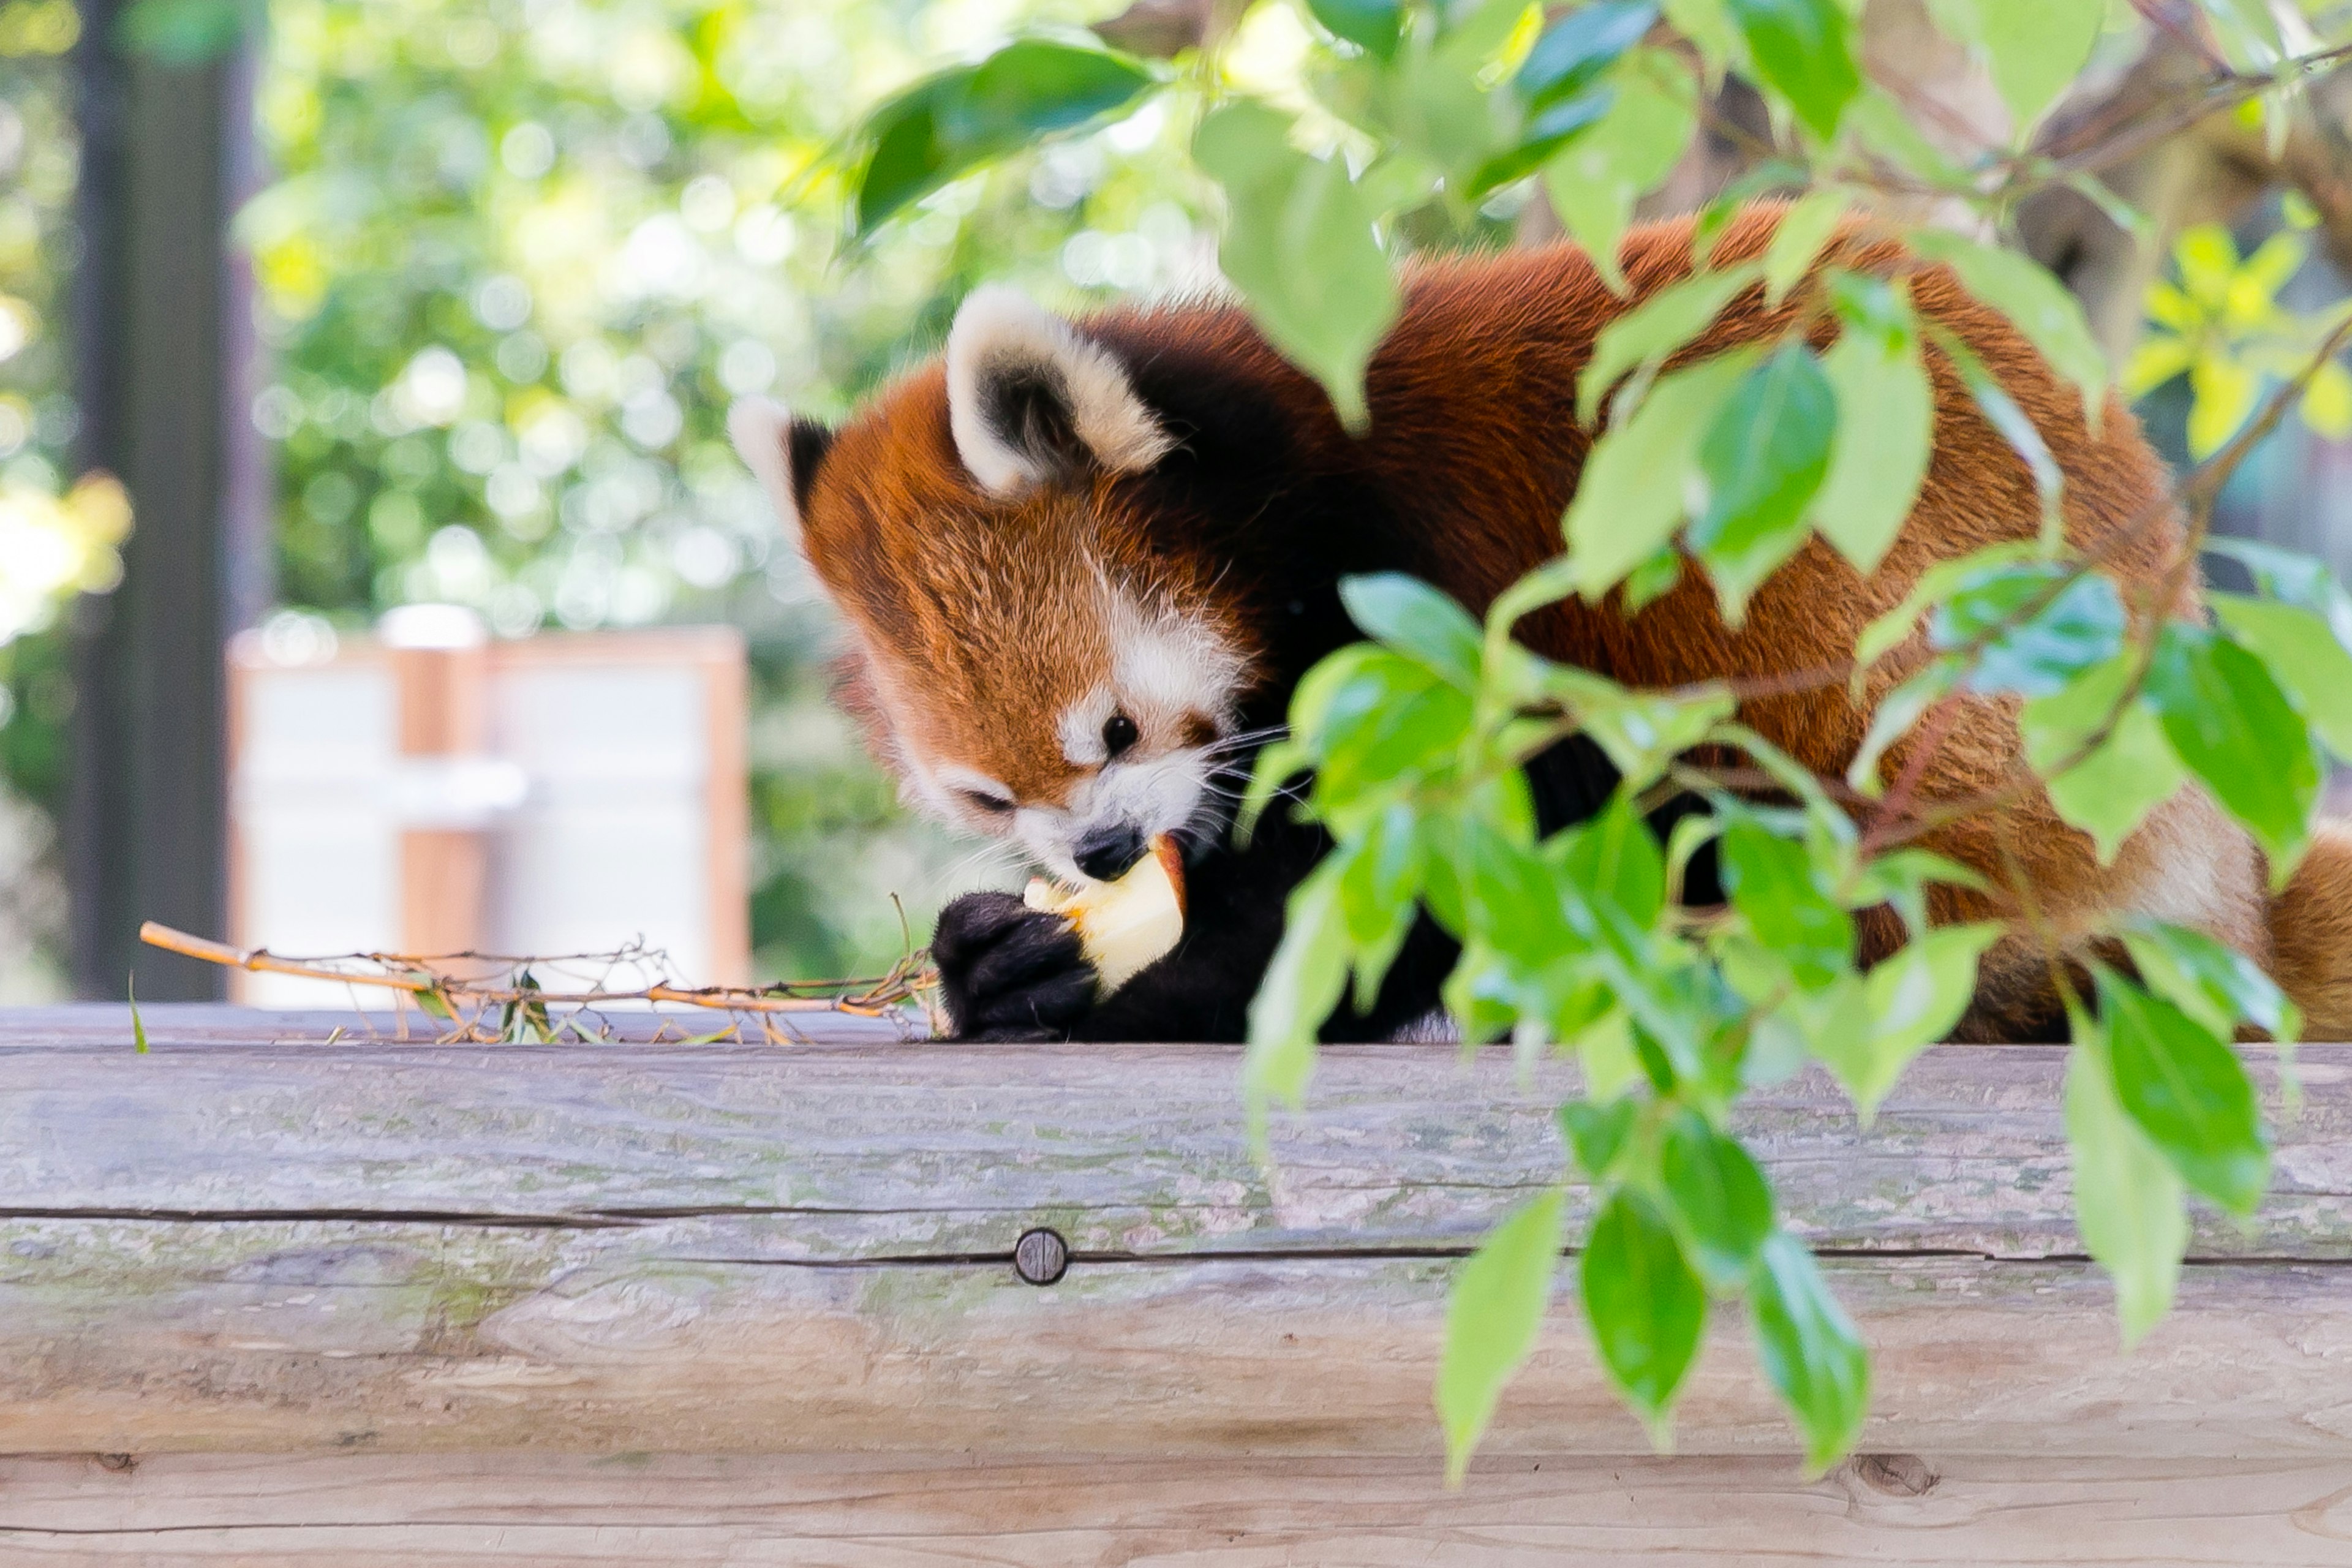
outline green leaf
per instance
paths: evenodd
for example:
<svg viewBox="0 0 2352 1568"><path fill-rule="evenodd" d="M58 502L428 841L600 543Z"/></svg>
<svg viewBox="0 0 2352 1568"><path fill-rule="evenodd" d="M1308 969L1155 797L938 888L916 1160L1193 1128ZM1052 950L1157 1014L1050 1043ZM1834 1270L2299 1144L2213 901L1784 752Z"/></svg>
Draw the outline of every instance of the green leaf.
<svg viewBox="0 0 2352 1568"><path fill-rule="evenodd" d="M1777 1233L1764 1245L1748 1283L1749 1308L1763 1370L1790 1409L1805 1441L1808 1470L1819 1472L1852 1447L1859 1437L1868 1410L1870 1385L1869 1359L1853 1323L1825 1285L1808 1249L1787 1233Z"/></svg>
<svg viewBox="0 0 2352 1568"><path fill-rule="evenodd" d="M1195 161L1224 187L1231 216L1219 253L1221 268L1244 296L1253 315L1279 350L1321 382L1348 428L1360 433L1370 423L1363 388L1364 368L1398 312L1399 295L1388 259L1374 234L1372 214L1339 159L1310 159L1289 146L1290 121L1263 105L1245 100L1230 102L1206 117L1194 138Z"/></svg>
<svg viewBox="0 0 2352 1568"><path fill-rule="evenodd" d="M1570 11L1549 26L1533 45L1513 81L1514 91L1532 109L1582 92L1643 37L1658 20L1658 6L1650 0L1600 0Z"/></svg>
<svg viewBox="0 0 2352 1568"><path fill-rule="evenodd" d="M1251 777L1235 815L1234 842L1245 848L1259 821L1278 793L1313 764L1312 750L1293 737L1285 737L1270 743L1259 752L1253 766Z"/></svg>
<svg viewBox="0 0 2352 1568"><path fill-rule="evenodd" d="M1579 1033L1573 1044L1588 1096L1603 1099L1618 1096L1642 1079L1643 1072L1633 1039L1630 1016L1621 1007Z"/></svg>
<svg viewBox="0 0 2352 1568"><path fill-rule="evenodd" d="M1746 41L1759 79L1787 100L1801 123L1825 142L1834 136L1844 110L1862 89L1851 20L1835 0L1727 0L1727 8Z"/></svg>
<svg viewBox="0 0 2352 1568"><path fill-rule="evenodd" d="M1081 128L1125 108L1159 82L1142 64L1119 54L1043 39L1025 39L1008 45L977 64L955 68L922 80L881 105L864 121L858 140L871 150L854 186L854 229L862 239L903 207L971 169L1049 135Z"/></svg>
<svg viewBox="0 0 2352 1568"><path fill-rule="evenodd" d="M2176 794L2188 778L2150 708L2137 699L2116 708L2135 672L2135 658L2127 652L2084 672L2060 692L2027 702L2019 720L2028 761L2043 778L2051 800L2065 821L2091 835L2101 864L2111 864L2121 845L2152 810ZM2106 736L2085 754L2083 750L2112 719ZM2052 770L2080 753L2082 760L2053 776Z"/></svg>
<svg viewBox="0 0 2352 1568"><path fill-rule="evenodd" d="M1924 572L1897 606L1870 621L1857 639L1854 657L1857 671L1865 671L1883 656L1905 641L1924 615L1991 567L2005 563L2032 559L2035 551L2030 542L2013 540L1936 563ZM1857 681L1854 691L1858 700L1862 688Z"/></svg>
<svg viewBox="0 0 2352 1568"><path fill-rule="evenodd" d="M134 1040L134 1054L149 1054L150 1043L135 997L135 976L126 976L126 993Z"/></svg>
<svg viewBox="0 0 2352 1568"><path fill-rule="evenodd" d="M1276 1100L1295 1108L1301 1103L1315 1064L1318 1032L1343 995L1347 965L1347 928L1339 896L1339 878L1328 859L1298 885L1288 899L1283 936L1249 1008L1249 1043L1244 1065L1244 1090L1255 1134L1261 1137L1266 1107Z"/></svg>
<svg viewBox="0 0 2352 1568"><path fill-rule="evenodd" d="M1480 684L1484 630L1456 601L1426 583L1404 574L1386 573L1343 577L1339 586L1342 602L1358 626L1379 642L1421 663L1444 679L1466 690L1475 690Z"/></svg>
<svg viewBox="0 0 2352 1568"><path fill-rule="evenodd" d="M1914 247L1923 254L1949 265L1971 295L2004 314L2042 353L2054 371L2081 389L2086 421L2096 429L2108 383L2107 362L2074 296L2042 265L2019 253L1985 246L1947 231L1921 229L1910 236Z"/></svg>
<svg viewBox="0 0 2352 1568"><path fill-rule="evenodd" d="M1389 967L1412 928L1417 910L1423 860L1419 816L1409 803L1399 799L1370 818L1361 837L1339 852L1340 900L1356 973L1355 1006L1360 1013L1370 1012Z"/></svg>
<svg viewBox="0 0 2352 1568"><path fill-rule="evenodd" d="M1828 472L1812 507L1812 521L1825 539L1864 574L1874 572L1911 512L1928 467L1934 427L1934 395L1915 339L1907 331L1889 340L1849 330L1822 355L1822 367L1836 396L1836 429Z"/></svg>
<svg viewBox="0 0 2352 1568"><path fill-rule="evenodd" d="M1470 200L1478 200L1498 187L1530 175L1550 161L1581 133L1604 119L1615 100L1615 89L1605 82L1581 93L1549 104L1528 118L1517 142L1486 158L1470 177L1464 194Z"/></svg>
<svg viewBox="0 0 2352 1568"><path fill-rule="evenodd" d="M2262 0L2201 0L2199 7L2212 23L2226 58L2234 69L2250 75L2267 71L2286 57L2277 18Z"/></svg>
<svg viewBox="0 0 2352 1568"><path fill-rule="evenodd" d="M2339 758L2352 759L2352 656L2326 621L2310 610L2276 601L2217 591L2209 596L2215 612L2235 640L2258 656L2279 683L2294 697L2311 727Z"/></svg>
<svg viewBox="0 0 2352 1568"><path fill-rule="evenodd" d="M1382 61L1393 58L1401 38L1403 15L1402 0L1308 0L1308 8L1314 18L1334 36L1357 46Z"/></svg>
<svg viewBox="0 0 2352 1568"><path fill-rule="evenodd" d="M1572 886L1590 899L1619 913L1633 929L1645 930L1654 925L1664 906L1664 861L1660 847L1630 792L1621 787L1601 812L1580 826L1559 834L1548 847Z"/></svg>
<svg viewBox="0 0 2352 1568"><path fill-rule="evenodd" d="M2074 1194L2077 1227L2085 1248L2115 1281L2123 1346L2132 1346L2169 1310L2189 1235L2182 1181L2129 1116L2116 1098L2105 1044L2092 1021L2076 1019L2077 1044L2070 1057L2064 1091L2064 1121L2073 1153Z"/></svg>
<svg viewBox="0 0 2352 1568"><path fill-rule="evenodd" d="M1828 1040L1816 1041L1818 1054L1853 1097L1865 1127L1908 1063L1928 1046L1941 1040L1957 1023L1973 997L1979 958L2001 934L1997 923L1943 926L1916 938L1873 967L1864 978L1862 993L1868 1016L1867 1029L1838 1038L1838 1047L1820 1049Z"/></svg>
<svg viewBox="0 0 2352 1568"><path fill-rule="evenodd" d="M2198 625L2171 621L2159 636L2145 691L2174 751L2228 811L2248 828L2271 858L2273 883L2284 886L2304 847L2320 783L2319 770L2306 728L2262 661L2246 649Z"/></svg>
<svg viewBox="0 0 2352 1568"><path fill-rule="evenodd" d="M1764 275L1767 304L1777 305L1807 272L1852 203L1846 191L1836 187L1820 187L1809 191L1782 214L1764 258Z"/></svg>
<svg viewBox="0 0 2352 1568"><path fill-rule="evenodd" d="M1640 1106L1632 1096L1620 1096L1597 1104L1591 1099L1566 1101L1558 1110L1562 1131L1580 1166L1594 1180L1603 1179L1623 1151L1635 1124Z"/></svg>
<svg viewBox="0 0 2352 1568"><path fill-rule="evenodd" d="M1940 651L1960 651L1979 644L1966 686L1973 691L2041 697L2062 691L2082 671L2110 659L2122 650L2128 620L2112 579L2095 571L2068 579L2071 569L2054 562L1996 564L1966 581L1930 617L1930 646Z"/></svg>
<svg viewBox="0 0 2352 1568"><path fill-rule="evenodd" d="M1674 1231L1643 1196L1621 1187L1599 1213L1579 1266L1580 1295L1601 1359L1613 1384L1653 1428L1654 1439L1663 1438L1665 1415L1696 1353L1705 1324L1706 1301L1704 1287L1685 1258Z"/></svg>
<svg viewBox="0 0 2352 1568"><path fill-rule="evenodd" d="M1504 141L1505 106L1487 91L1497 54L1526 9L1525 0L1473 0L1454 7L1433 43L1426 39L1405 50L1383 70L1356 73L1371 78L1363 117L1412 153L1430 159L1456 188L1498 153Z"/></svg>
<svg viewBox="0 0 2352 1568"><path fill-rule="evenodd" d="M1769 832L1751 816L1743 816L1727 825L1721 839L1722 874L1727 893L1758 939L1785 961L1801 982L1810 986L1825 985L1845 972L1852 961L1854 933L1851 916L1822 890L1804 845Z"/></svg>
<svg viewBox="0 0 2352 1568"><path fill-rule="evenodd" d="M1702 1277L1719 1289L1735 1289L1748 1274L1774 1223L1772 1194L1760 1170L1740 1144L1713 1130L1696 1111L1684 1110L1668 1123L1660 1148L1660 1185L1681 1225L1690 1258Z"/></svg>
<svg viewBox="0 0 2352 1568"><path fill-rule="evenodd" d="M1699 443L1756 355L1746 349L1663 375L1627 423L1604 433L1589 458L1566 515L1565 531L1578 585L1586 597L1597 598L1670 541L1684 516L1683 479L1696 461Z"/></svg>
<svg viewBox="0 0 2352 1568"><path fill-rule="evenodd" d="M1701 272L1665 287L1612 321L1597 335L1592 356L1578 382L1578 421L1590 426L1600 414L1604 395L1628 371L1651 371L1701 333L1736 296L1755 284L1761 276L1760 263L1748 262L1719 271ZM1678 374L1685 374L1705 366L1693 365Z"/></svg>
<svg viewBox="0 0 2352 1568"><path fill-rule="evenodd" d="M1299 681L1290 700L1289 722L1293 738L1318 758L1352 729L1370 721L1382 704L1436 684L1431 670L1372 642L1349 644L1320 659Z"/></svg>
<svg viewBox="0 0 2352 1568"><path fill-rule="evenodd" d="M2012 114L2012 140L2021 140L2082 68L2098 37L2105 10L2103 0L1937 0L1931 8L1938 24L1959 41L1973 47L1988 66L1995 86Z"/></svg>
<svg viewBox="0 0 2352 1568"><path fill-rule="evenodd" d="M1732 716L1737 701L1725 686L1686 689L1687 696L1628 691L1603 679L1571 667L1558 666L1547 670L1544 689L1571 708L1587 736L1598 743L1622 775L1625 788L1647 789L1676 756L1700 743L1716 725Z"/></svg>
<svg viewBox="0 0 2352 1568"><path fill-rule="evenodd" d="M1966 670L1958 660L1948 656L1930 662L1880 700L1861 744L1846 773L1847 785L1874 799L1886 789L1879 766L1886 752L1899 742L1927 710L1956 690Z"/></svg>
<svg viewBox="0 0 2352 1568"><path fill-rule="evenodd" d="M2251 1079L2229 1047L2180 1009L2103 968L2098 974L2098 993L2117 1100L2188 1184L2233 1214L2251 1215L2269 1184L2270 1157Z"/></svg>
<svg viewBox="0 0 2352 1568"><path fill-rule="evenodd" d="M1451 764L1454 749L1472 721L1472 698L1418 662L1374 643L1350 645L1320 660L1301 680L1291 700L1291 746L1276 759L1290 768L1316 765L1314 798L1319 811L1342 811L1361 798L1384 799L1422 773ZM1271 791L1267 781L1277 776L1262 763L1249 797L1253 804Z"/></svg>
<svg viewBox="0 0 2352 1568"><path fill-rule="evenodd" d="M1610 75L1612 94L1604 112L1570 140L1546 170L1545 187L1555 212L1568 233L1582 246L1613 292L1626 289L1618 255L1621 240L1639 199L1665 178L1679 163L1697 127L1697 89L1687 68L1664 49L1635 49Z"/></svg>
<svg viewBox="0 0 2352 1568"><path fill-rule="evenodd" d="M1691 524L1688 539L1714 582L1726 621L1737 627L1754 588L1801 545L1807 536L1806 510L1823 483L1835 429L1836 397L1813 353L1801 342L1789 342L1746 375L1719 410L1698 447L1699 468L1706 482L1706 504Z"/></svg>
<svg viewBox="0 0 2352 1568"><path fill-rule="evenodd" d="M1582 946L1570 926L1555 873L1549 862L1530 847L1484 824L1472 824L1459 831L1456 849L1468 935L1498 954L1520 964L1523 973L1538 972Z"/></svg>
<svg viewBox="0 0 2352 1568"><path fill-rule="evenodd" d="M1328 814L1364 799L1381 800L1392 795L1402 782L1451 766L1459 745L1474 721L1471 698L1459 688L1429 678L1425 686L1391 688L1395 695L1377 702L1344 732L1327 738L1313 795L1318 809Z"/></svg>
<svg viewBox="0 0 2352 1568"><path fill-rule="evenodd" d="M1520 994L1507 964L1485 944L1474 939L1465 942L1461 957L1441 988L1441 999L1458 1026L1466 1047L1491 1042L1511 1029L1520 1017ZM1440 916L1449 931L1460 931L1463 922Z"/></svg>
<svg viewBox="0 0 2352 1568"><path fill-rule="evenodd" d="M1662 546L1624 577L1622 599L1622 613L1629 617L1638 614L1643 608L1672 591L1681 579L1682 561L1678 551L1671 545Z"/></svg>
<svg viewBox="0 0 2352 1568"><path fill-rule="evenodd" d="M2326 563L2303 552L2285 550L2252 540L2224 537L2208 539L2205 549L2237 561L2250 571L2262 593L2313 613L2329 626L2338 641L2352 647L2352 595L2346 592Z"/></svg>
<svg viewBox="0 0 2352 1568"><path fill-rule="evenodd" d="M1719 88L1725 71L1739 57L1741 46L1721 0L1662 0L1662 9L1669 24L1700 52L1710 90Z"/></svg>
<svg viewBox="0 0 2352 1568"><path fill-rule="evenodd" d="M1490 1421L1504 1387L1533 1349L1549 1299L1552 1279L1560 1257L1563 1196L1556 1188L1531 1201L1495 1227L1457 1274L1448 1304L1444 1343L1434 1401L1446 1435L1449 1484L1459 1483L1474 1447Z"/></svg>
<svg viewBox="0 0 2352 1568"><path fill-rule="evenodd" d="M1930 187L1943 190L1969 189L1969 176L1921 132L1910 105L1885 89L1865 79L1861 96L1847 109L1845 123L1864 148Z"/></svg>
<svg viewBox="0 0 2352 1568"><path fill-rule="evenodd" d="M2275 1040L2291 1040L2300 1033L2300 1014L2257 963L2203 932L2174 924L2147 921L2126 928L2123 939L2145 985L2185 1011L2218 1038L2231 1038L2241 1022L2253 1025Z"/></svg>

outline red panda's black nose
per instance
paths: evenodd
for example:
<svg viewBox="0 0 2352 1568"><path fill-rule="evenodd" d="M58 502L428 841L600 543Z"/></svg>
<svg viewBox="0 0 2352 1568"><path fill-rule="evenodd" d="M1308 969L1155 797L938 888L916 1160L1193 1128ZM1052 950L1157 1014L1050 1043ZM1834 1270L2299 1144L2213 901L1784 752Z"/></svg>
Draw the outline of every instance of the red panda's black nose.
<svg viewBox="0 0 2352 1568"><path fill-rule="evenodd" d="M1085 875L1098 881L1115 881L1141 858L1146 847L1144 837L1133 825L1119 824L1091 828L1079 839L1074 849L1075 863Z"/></svg>

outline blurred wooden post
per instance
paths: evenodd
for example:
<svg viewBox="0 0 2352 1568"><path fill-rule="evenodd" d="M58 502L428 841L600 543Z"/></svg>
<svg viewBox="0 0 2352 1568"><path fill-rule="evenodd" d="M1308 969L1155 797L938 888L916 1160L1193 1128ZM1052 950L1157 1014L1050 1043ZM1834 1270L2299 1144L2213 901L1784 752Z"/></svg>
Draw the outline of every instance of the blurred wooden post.
<svg viewBox="0 0 2352 1568"><path fill-rule="evenodd" d="M127 486L136 516L120 589L81 601L75 617L73 750L65 824L75 986L85 995L121 996L133 973L142 1000L218 996L223 976L210 966L137 944L143 918L212 931L225 921L226 773L222 647L228 633L253 617L268 597L266 460L249 416L257 363L248 289L227 245L228 215L252 183L249 47L205 62L166 61L126 51L118 26L129 0L83 0L76 66L81 174L76 212L81 240L74 283L75 389L82 421L72 463L113 471Z"/></svg>
<svg viewBox="0 0 2352 1568"><path fill-rule="evenodd" d="M490 652L485 628L473 614L453 605L416 605L388 613L380 626L393 672L397 712L398 794L404 810L399 853L402 951L425 954L468 952L483 944L489 851L488 814L472 796L467 772L488 752Z"/></svg>

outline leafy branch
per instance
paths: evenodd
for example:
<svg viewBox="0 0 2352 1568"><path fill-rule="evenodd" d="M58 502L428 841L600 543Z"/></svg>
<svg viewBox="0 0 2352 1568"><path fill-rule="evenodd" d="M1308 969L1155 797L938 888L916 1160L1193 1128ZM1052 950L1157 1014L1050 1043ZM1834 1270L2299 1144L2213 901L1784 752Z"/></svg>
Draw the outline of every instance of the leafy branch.
<svg viewBox="0 0 2352 1568"><path fill-rule="evenodd" d="M2286 878L2311 837L2322 745L2352 758L2352 600L2315 563L2243 548L2263 592L2217 597L2218 626L2197 611L2194 576L2222 483L2296 401L2335 380L2352 315L2290 322L2310 352L2263 399L2245 392L2279 362L2200 345L2242 395L2213 417L2215 455L2129 517L2097 516L2067 491L2074 416L2023 390L2014 339L1992 353L1980 307L2028 346L2103 440L2115 374L2078 302L2052 273L1995 238L2029 197L2087 192L2122 224L2141 221L2091 176L2245 104L2283 134L2305 90L2352 60L2352 39L2290 40L2269 6L2210 7L2190 37L2199 77L2158 100L2083 113L2035 139L2085 70L2106 18L2099 0L2013 6L1942 0L1933 20L1991 81L2009 127L1957 155L1922 135L1902 93L1865 70L1860 19L1835 0L1595 0L1552 14L1517 0L1302 0L1320 42L1284 107L1238 90L1232 62L1243 5L1191 7L1161 68L1114 54L1054 68L1101 92L992 89L1019 45L911 88L868 121L860 215L883 215L999 154L1016 127L954 105L1006 103L1030 136L1080 130L1160 91L1181 98L1197 164L1226 198L1221 265L1265 335L1363 432L1366 366L1402 307L1391 262L1414 243L1474 241L1541 201L1622 300L1572 391L1592 443L1561 525L1565 552L1477 611L1400 575L1347 580L1341 596L1368 640L1334 653L1294 693L1289 734L1262 754L1244 818L1283 795L1336 846L1293 893L1284 938L1252 1010L1246 1082L1255 1115L1304 1096L1320 1031L1346 997L1375 994L1412 922L1427 914L1461 944L1443 997L1467 1040L1576 1058L1583 1092L1561 1107L1562 1178L1497 1226L1457 1278L1436 1400L1457 1475L1544 1318L1565 1247L1569 1184L1591 1190L1595 1215L1572 1267L1601 1364L1662 1445L1714 1303L1739 1303L1815 1469L1856 1442L1868 1408L1868 1356L1736 1131L1735 1109L1752 1089L1818 1063L1870 1117L1916 1054L1969 1023L1983 965L2045 970L2074 1040L2065 1104L2084 1244L2114 1279L2126 1342L2168 1310L2186 1240L2189 1194L2242 1216L2263 1196L2269 1147L2233 1037L2294 1037L2301 1020L2260 965L2204 931L2051 900L2012 816L2105 865L2185 787L2205 790ZM1695 683L1647 686L1544 658L1515 638L1535 612L1635 615L1696 572L1735 631L1799 555L1898 597L1842 658ZM2013 464L2012 491L1983 498L2014 536L1888 577L1938 447L1990 434ZM1694 219L1688 274L1635 291L1618 260L1636 209L1701 155L1710 132L1745 158ZM1621 779L1598 816L1539 837L1522 764L1571 735L1596 744ZM1833 700L1843 686L1869 728L1833 759L1771 731L1772 699ZM1759 254L1725 251L1736 212L1760 194L1791 195ZM1959 748L2011 758L1990 788L1948 796L1937 766ZM1719 867L1720 908L1679 907L1703 852ZM1647 815L1680 794L1705 803L1662 843ZM1727 112L1722 84L1736 77L1764 103L1760 128Z"/></svg>

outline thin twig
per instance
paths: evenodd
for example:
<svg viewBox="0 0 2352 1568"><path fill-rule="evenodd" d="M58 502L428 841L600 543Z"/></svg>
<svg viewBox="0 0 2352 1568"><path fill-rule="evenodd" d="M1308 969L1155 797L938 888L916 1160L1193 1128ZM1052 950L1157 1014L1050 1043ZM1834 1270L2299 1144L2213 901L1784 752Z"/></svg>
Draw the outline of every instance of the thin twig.
<svg viewBox="0 0 2352 1568"><path fill-rule="evenodd" d="M200 960L237 969L381 988L474 1008L511 1007L542 1012L549 1006L577 1008L627 1002L681 1005L721 1012L751 1014L836 1013L875 1017L918 995L936 981L921 950L911 951L881 977L788 984L759 988L721 986L688 987L664 983L633 990L600 988L566 992L517 984L488 984L437 973L438 967L457 961L482 961L480 953L418 955L353 952L324 958L285 958L264 948L242 949L149 921L140 930L142 942ZM614 954L581 954L499 961L511 970L613 961ZM840 992L832 997L795 994L811 989ZM338 964L368 964L373 968L343 968Z"/></svg>

